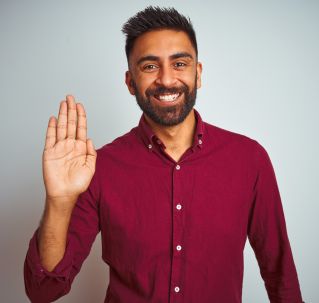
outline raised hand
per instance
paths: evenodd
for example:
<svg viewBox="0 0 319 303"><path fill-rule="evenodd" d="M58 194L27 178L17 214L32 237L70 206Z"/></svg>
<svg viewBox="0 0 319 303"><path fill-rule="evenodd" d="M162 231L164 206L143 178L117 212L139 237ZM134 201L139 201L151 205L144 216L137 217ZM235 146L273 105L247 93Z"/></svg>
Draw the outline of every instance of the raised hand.
<svg viewBox="0 0 319 303"><path fill-rule="evenodd" d="M46 135L45 147L43 153L43 177L46 191L47 199L56 200L75 201L78 195L86 190L94 174L97 155L91 140L87 138L87 124L85 111L82 104L76 103L73 96L68 95L65 101L61 102L57 120L54 116L50 117Z"/></svg>

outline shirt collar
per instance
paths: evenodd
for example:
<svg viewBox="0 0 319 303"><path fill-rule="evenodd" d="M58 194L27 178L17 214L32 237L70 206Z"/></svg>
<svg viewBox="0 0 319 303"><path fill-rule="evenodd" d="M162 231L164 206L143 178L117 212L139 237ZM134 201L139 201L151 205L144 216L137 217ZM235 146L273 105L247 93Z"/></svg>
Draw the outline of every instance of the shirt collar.
<svg viewBox="0 0 319 303"><path fill-rule="evenodd" d="M152 149L152 147L154 143L160 146L165 149L166 148L164 144L155 134L149 125L145 118L145 116L143 112L139 121L138 127L138 131L145 145L148 149ZM203 133L204 125L201 117L198 111L194 108L194 112L196 121L196 128L195 130L194 137L192 149L193 149L197 146L201 148L202 148L203 144Z"/></svg>

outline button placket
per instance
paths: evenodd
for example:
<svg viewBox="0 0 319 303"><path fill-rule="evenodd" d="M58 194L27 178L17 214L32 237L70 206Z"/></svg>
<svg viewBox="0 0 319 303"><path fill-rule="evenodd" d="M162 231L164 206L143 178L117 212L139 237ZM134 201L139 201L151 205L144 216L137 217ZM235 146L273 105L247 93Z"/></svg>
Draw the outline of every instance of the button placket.
<svg viewBox="0 0 319 303"><path fill-rule="evenodd" d="M181 164L175 164L173 171L173 202L172 207L175 208L173 212L173 223L172 221L173 229L172 249L173 251L172 257L171 282L171 291L170 302L178 302L184 298L180 295L182 294L181 287L182 262L183 244L181 240L183 239L183 213L181 212L182 206L181 202L178 202L183 198L182 193L183 193L182 188L183 188L182 177L184 171ZM176 301L179 297L180 299Z"/></svg>

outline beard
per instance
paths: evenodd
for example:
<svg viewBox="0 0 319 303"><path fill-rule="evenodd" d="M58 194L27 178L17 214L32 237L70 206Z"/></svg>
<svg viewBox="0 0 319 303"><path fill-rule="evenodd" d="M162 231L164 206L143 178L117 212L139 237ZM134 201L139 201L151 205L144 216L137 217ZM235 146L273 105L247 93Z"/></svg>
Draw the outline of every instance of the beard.
<svg viewBox="0 0 319 303"><path fill-rule="evenodd" d="M185 85L180 86L176 87L167 88L163 86L158 86L153 89L147 89L145 92L146 98L144 98L137 88L136 84L132 79L132 86L134 87L136 100L138 105L143 112L145 114L152 120L156 123L163 126L174 126L183 122L194 106L195 105L197 92L196 84L197 74L194 83L194 89L190 91L189 87ZM155 95L166 94L176 94L180 94L178 98L183 97L183 101L175 105L169 106L158 106L151 102L151 97L155 97Z"/></svg>

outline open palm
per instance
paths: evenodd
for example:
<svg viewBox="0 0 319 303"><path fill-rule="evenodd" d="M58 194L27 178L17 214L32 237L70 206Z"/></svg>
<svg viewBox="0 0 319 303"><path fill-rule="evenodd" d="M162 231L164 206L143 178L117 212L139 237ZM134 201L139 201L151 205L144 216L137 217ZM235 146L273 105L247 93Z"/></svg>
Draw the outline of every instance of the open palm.
<svg viewBox="0 0 319 303"><path fill-rule="evenodd" d="M54 198L76 197L81 193L86 190L95 172L96 152L90 139L87 139L87 124L85 111L83 105L79 103L75 103L73 96L67 96L67 100L60 103L58 119L54 117L50 118L47 131L46 140L43 156L43 175L47 196Z"/></svg>

